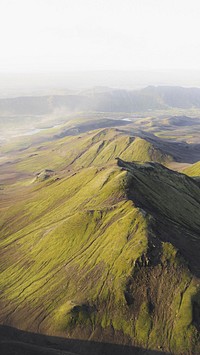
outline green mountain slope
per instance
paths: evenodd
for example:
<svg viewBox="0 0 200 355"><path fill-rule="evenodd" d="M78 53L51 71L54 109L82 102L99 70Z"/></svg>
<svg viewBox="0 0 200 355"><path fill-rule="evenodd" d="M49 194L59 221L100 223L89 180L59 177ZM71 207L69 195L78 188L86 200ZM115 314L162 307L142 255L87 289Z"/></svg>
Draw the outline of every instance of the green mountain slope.
<svg viewBox="0 0 200 355"><path fill-rule="evenodd" d="M200 325L199 268L200 237L199 233L200 209L200 189L194 181L185 175L174 172L156 163L129 163L124 160L146 160L150 157L159 161L163 159L163 153L154 149L142 138L128 137L116 130L103 130L76 137L62 138L56 143L48 160L47 152L53 143L47 143L38 159L37 155L27 157L27 150L12 166L20 171L32 173L41 168L57 169L57 179L54 175L23 188L23 195L13 203L12 199L1 205L0 260L1 277L0 282L0 321L24 329L82 339L110 341L161 350L178 354L198 354L200 350L198 337ZM115 160L116 155L122 158ZM44 152L44 160L40 159ZM54 163L47 167L50 161Z"/></svg>
<svg viewBox="0 0 200 355"><path fill-rule="evenodd" d="M45 142L41 144L34 145L24 150L16 150L14 146L7 154L7 158L8 162L3 166L3 173L9 174L14 173L20 179L20 175L27 174L29 178L39 173L44 169L56 171L60 172L65 170L65 175L67 170L82 169L82 167L96 166L100 166L107 163L112 163L117 156L130 161L136 160L143 161L156 161L162 163L166 163L173 160L173 156L165 152L161 146L157 147L154 143L147 140L136 135L131 136L127 133L115 128L104 129L91 131L73 136L67 136L61 139L56 139L52 142Z"/></svg>
<svg viewBox="0 0 200 355"><path fill-rule="evenodd" d="M198 163L193 164L193 165L188 167L183 170L184 173L190 176L200 176L200 161L196 162Z"/></svg>

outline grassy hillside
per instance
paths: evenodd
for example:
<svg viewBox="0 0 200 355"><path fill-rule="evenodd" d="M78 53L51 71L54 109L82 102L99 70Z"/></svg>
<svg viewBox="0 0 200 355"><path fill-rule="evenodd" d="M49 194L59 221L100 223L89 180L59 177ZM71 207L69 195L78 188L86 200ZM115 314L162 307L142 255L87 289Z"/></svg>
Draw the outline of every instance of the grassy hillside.
<svg viewBox="0 0 200 355"><path fill-rule="evenodd" d="M13 183L22 179L26 176L31 181L44 169L46 169L61 173L62 170L64 175L69 172L85 167L94 166L100 166L104 164L111 163L118 157L129 160L142 160L155 161L165 163L172 161L174 157L164 151L161 146L157 147L154 143L134 135L131 136L127 133L115 128L106 128L98 130L91 130L91 131L61 138L56 138L52 141L48 141L32 144L29 143L30 147L26 147L26 149L21 149L21 144L19 147L19 142L11 145L6 145L2 151L6 163L2 162L2 175L0 179L7 184L9 179L14 175ZM3 177L5 174L5 180Z"/></svg>
<svg viewBox="0 0 200 355"><path fill-rule="evenodd" d="M190 176L200 176L200 161L198 161L198 162L187 168L183 170L184 173Z"/></svg>
<svg viewBox="0 0 200 355"><path fill-rule="evenodd" d="M0 268L1 272L0 285L0 321L23 329L68 337L131 344L145 348L179 354L196 354L200 352L198 336L200 325L199 271L200 238L199 233L200 189L194 181L185 175L173 172L157 163L130 163L126 161L147 161L167 162L174 159L145 138L130 136L116 129L103 129L44 143L16 153L9 163L3 165L3 178L2 197L0 207ZM5 185L9 174L12 175L9 185Z"/></svg>

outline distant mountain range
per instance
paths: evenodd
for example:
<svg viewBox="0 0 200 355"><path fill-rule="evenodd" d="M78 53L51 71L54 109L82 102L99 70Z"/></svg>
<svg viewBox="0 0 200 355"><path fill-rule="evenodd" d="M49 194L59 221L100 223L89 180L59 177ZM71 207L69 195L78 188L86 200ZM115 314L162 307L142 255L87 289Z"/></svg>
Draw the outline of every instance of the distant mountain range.
<svg viewBox="0 0 200 355"><path fill-rule="evenodd" d="M0 114L48 114L53 112L56 110L62 110L72 112L80 111L111 112L124 112L143 111L157 109L180 108L186 109L195 107L196 108L200 108L200 88L189 88L166 86L149 86L141 90L136 90L132 91L115 89L100 87L88 90L76 91L72 93L65 95L39 96L29 96L1 99L0 100Z"/></svg>

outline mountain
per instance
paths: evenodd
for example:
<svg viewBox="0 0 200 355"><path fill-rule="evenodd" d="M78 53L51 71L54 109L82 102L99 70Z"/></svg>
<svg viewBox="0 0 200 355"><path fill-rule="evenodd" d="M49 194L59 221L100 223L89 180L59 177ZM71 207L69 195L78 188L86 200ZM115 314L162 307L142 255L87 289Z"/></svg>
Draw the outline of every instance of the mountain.
<svg viewBox="0 0 200 355"><path fill-rule="evenodd" d="M125 131L114 127L84 132L87 126L88 130L97 126L89 124L75 126L75 127L68 130L64 129L61 133L54 135L50 141L42 142L30 144L30 139L28 139L28 145L24 147L12 144L4 147L4 150L7 154L7 162L4 164L2 174L9 174L9 179L13 173L19 177L23 174L28 174L29 178L32 173L36 175L46 168L54 171L61 170L65 171L68 170L80 169L84 167L95 166L100 166L105 163L112 162L117 156L129 160L146 160L159 162L164 164L173 161L174 157L167 152L167 146L163 151L161 141L152 135L136 132L134 136ZM177 151L172 149L172 153ZM187 149L187 152L191 151Z"/></svg>
<svg viewBox="0 0 200 355"><path fill-rule="evenodd" d="M85 112L89 111L104 112L130 112L134 110L140 111L138 110L149 108L161 108L165 105L158 104L157 100L148 95L138 92L122 90L115 90L112 89L101 92L88 92L88 91L70 95L39 96L10 98L6 99L0 99L0 112L5 115L8 114L33 114L38 115L49 114L57 110L73 112L73 111L77 112L81 111Z"/></svg>
<svg viewBox="0 0 200 355"><path fill-rule="evenodd" d="M0 304L1 308L0 319L1 324L13 326L24 330L85 341L121 344L154 352L183 355L200 353L199 333L200 327L200 269L199 265L200 245L200 188L194 179L162 166L175 158L166 152L165 148L170 146L168 141L161 151L161 140L148 136L131 136L117 128L106 128L60 138L34 145L27 149L9 153L9 162L1 163L0 242ZM77 353L72 347L65 350Z"/></svg>
<svg viewBox="0 0 200 355"><path fill-rule="evenodd" d="M197 124L197 119L195 118L184 116L172 116L174 117L170 117L166 120L169 126L189 126L193 125L192 126Z"/></svg>
<svg viewBox="0 0 200 355"><path fill-rule="evenodd" d="M177 107L186 109L187 108L196 107L200 107L200 89L198 88L187 88L175 86L156 86L158 87L152 86L150 86L140 91L145 95L148 95L152 97L156 97L157 100L169 107Z"/></svg>
<svg viewBox="0 0 200 355"><path fill-rule="evenodd" d="M15 114L22 115L40 115L49 114L55 112L88 112L92 111L101 112L136 112L157 109L182 108L184 109L200 107L200 88L187 88L172 86L157 86L159 87L150 86L140 90L125 90L106 88L78 91L70 94L60 95L38 96L29 96L10 98L4 98L0 99L0 111L1 115Z"/></svg>

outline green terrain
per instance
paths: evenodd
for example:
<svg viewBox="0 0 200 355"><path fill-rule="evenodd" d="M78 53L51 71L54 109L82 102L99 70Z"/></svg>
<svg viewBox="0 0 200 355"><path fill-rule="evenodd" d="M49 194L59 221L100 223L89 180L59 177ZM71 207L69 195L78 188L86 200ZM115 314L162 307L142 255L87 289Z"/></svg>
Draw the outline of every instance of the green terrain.
<svg viewBox="0 0 200 355"><path fill-rule="evenodd" d="M107 119L97 121L92 127L91 120L81 119L72 125L70 121L57 129L49 129L43 133L24 139L17 138L1 146L0 209L0 323L29 331L85 341L122 344L155 351L160 354L195 355L200 353L199 331L200 327L200 187L195 176L199 175L199 156L200 148L197 142L195 128L191 139L188 130L182 143L174 128L175 139L165 137L173 132L166 130L169 120L147 118L125 125L116 117L111 122ZM178 171L182 164L188 164L183 173L169 169L174 165ZM171 117L170 125L179 124L181 118ZM162 124L163 134L158 133ZM195 127L200 123L194 119ZM182 122L187 125L188 119ZM184 125L179 129L186 130Z"/></svg>
<svg viewBox="0 0 200 355"><path fill-rule="evenodd" d="M200 161L196 163L189 167L184 169L184 173L185 173L190 176L200 176Z"/></svg>

